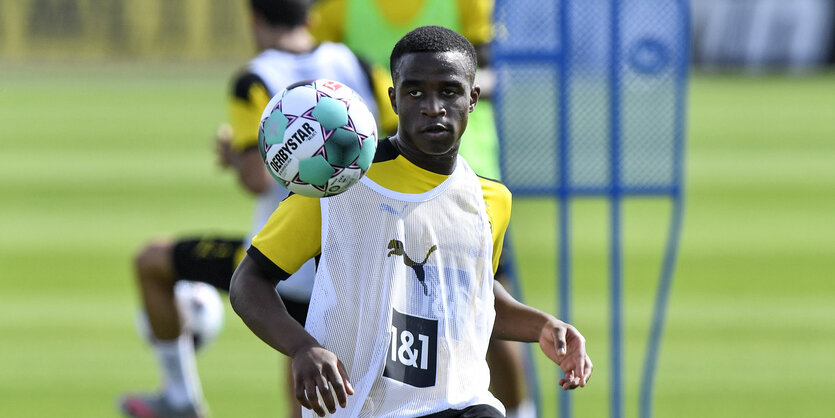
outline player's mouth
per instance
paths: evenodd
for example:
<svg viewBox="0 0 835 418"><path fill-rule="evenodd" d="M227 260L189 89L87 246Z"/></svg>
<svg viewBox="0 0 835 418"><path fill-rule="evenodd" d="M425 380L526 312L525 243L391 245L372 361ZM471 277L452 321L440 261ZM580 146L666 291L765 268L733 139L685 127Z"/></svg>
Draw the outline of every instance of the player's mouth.
<svg viewBox="0 0 835 418"><path fill-rule="evenodd" d="M450 130L446 125L439 123L433 124L425 126L421 129L421 133L432 136L443 135L447 134Z"/></svg>

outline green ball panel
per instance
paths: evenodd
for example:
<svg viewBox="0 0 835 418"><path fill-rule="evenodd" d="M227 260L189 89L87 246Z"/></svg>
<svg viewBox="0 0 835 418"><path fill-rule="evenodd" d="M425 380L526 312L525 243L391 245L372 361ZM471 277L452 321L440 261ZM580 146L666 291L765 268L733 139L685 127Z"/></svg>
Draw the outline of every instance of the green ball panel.
<svg viewBox="0 0 835 418"><path fill-rule="evenodd" d="M258 149L259 149L262 161L266 161L267 156L266 153L266 140L264 132L263 125L260 125L258 132Z"/></svg>
<svg viewBox="0 0 835 418"><path fill-rule="evenodd" d="M377 139L373 136L370 136L363 140L363 145L360 154L359 158L357 160L357 164L363 171L367 171L371 164L373 160L376 150Z"/></svg>
<svg viewBox="0 0 835 418"><path fill-rule="evenodd" d="M282 179L276 175L268 166L268 169L267 170L271 177L277 181L277 182L285 187L287 187L288 182Z"/></svg>
<svg viewBox="0 0 835 418"><path fill-rule="evenodd" d="M264 137L267 144L274 145L283 143L284 134L289 121L280 110L276 109L269 115L264 124Z"/></svg>
<svg viewBox="0 0 835 418"><path fill-rule="evenodd" d="M304 182L319 186L324 186L336 171L325 159L322 155L318 155L313 157L299 161L299 179Z"/></svg>
<svg viewBox="0 0 835 418"><path fill-rule="evenodd" d="M321 125L326 130L332 130L344 126L348 123L348 113L346 105L341 101L328 97L324 97L319 100L312 113L314 117Z"/></svg>
<svg viewBox="0 0 835 418"><path fill-rule="evenodd" d="M333 165L340 167L346 167L353 163L360 154L359 141L356 133L340 128L334 132L325 144L325 148L327 156L327 160Z"/></svg>

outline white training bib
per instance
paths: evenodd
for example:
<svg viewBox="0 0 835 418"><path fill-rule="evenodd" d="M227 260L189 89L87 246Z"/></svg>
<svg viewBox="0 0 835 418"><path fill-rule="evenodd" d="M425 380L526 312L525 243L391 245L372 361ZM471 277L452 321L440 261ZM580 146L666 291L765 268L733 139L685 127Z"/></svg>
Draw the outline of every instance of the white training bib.
<svg viewBox="0 0 835 418"><path fill-rule="evenodd" d="M349 397L347 409L338 408L335 417L379 417L424 415L452 408L458 409L477 404L488 404L504 412L502 404L490 394L486 352L495 317L493 293L492 255L492 237L480 181L460 156L454 173L439 186L423 194L404 194L385 189L366 177L343 194L322 199L322 252L312 297L306 328L324 347L334 352L345 366L356 393Z"/></svg>

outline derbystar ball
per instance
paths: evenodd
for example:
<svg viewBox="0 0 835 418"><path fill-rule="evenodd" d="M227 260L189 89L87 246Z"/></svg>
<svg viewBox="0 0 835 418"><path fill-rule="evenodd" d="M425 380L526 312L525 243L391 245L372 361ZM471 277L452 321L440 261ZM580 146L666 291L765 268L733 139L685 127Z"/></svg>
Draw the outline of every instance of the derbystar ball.
<svg viewBox="0 0 835 418"><path fill-rule="evenodd" d="M294 193L312 197L326 197L341 193L359 181L369 168L375 154L378 136L375 118L358 94L341 82L324 79L299 82L291 85L272 98L263 113L259 131L259 151L271 176Z"/></svg>

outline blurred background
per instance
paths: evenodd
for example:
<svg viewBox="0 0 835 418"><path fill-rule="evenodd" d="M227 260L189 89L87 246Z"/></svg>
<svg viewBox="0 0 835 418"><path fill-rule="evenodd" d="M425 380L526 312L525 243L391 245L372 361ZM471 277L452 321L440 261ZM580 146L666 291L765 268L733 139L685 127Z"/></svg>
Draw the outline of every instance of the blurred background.
<svg viewBox="0 0 835 418"><path fill-rule="evenodd" d="M138 302L132 278L132 254L153 236L209 231L241 233L249 228L252 202L214 162L214 131L225 119L230 76L255 53L245 0L0 0L0 417L113 417L118 394L158 382L152 354L133 329ZM659 417L829 417L835 409L835 279L835 2L828 0L692 0L692 69L687 101L686 202L683 233L656 378L655 415ZM263 344L228 310L223 335L198 358L204 390L215 417L276 416L285 400L279 388L278 356ZM575 416L595 417L608 415L607 204L599 200L574 202L575 323L586 335L597 370L590 385L575 395ZM637 386L667 226L668 203L635 199L625 205L626 351L627 416L637 416ZM540 309L556 312L555 252L556 232L556 204L546 199L516 199L512 221L524 300ZM545 416L556 416L555 370L538 355Z"/></svg>

